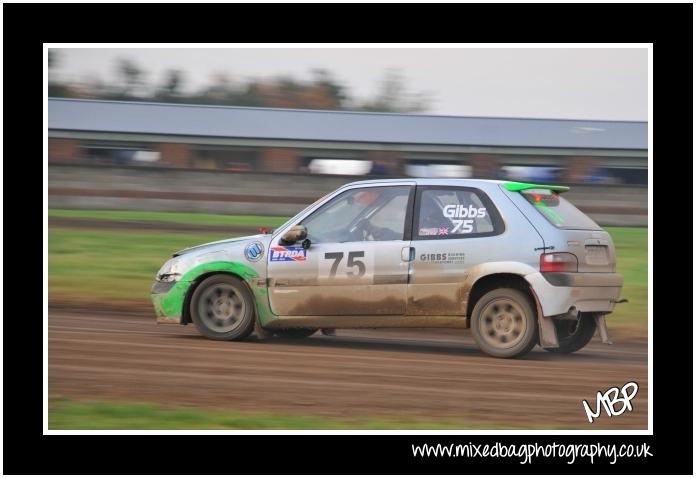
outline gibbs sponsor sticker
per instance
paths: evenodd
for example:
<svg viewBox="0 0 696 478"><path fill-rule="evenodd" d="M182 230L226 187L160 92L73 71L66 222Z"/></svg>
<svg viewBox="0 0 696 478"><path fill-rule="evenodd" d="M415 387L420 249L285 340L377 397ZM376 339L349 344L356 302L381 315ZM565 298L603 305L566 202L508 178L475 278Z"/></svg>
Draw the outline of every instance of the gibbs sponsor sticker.
<svg viewBox="0 0 696 478"><path fill-rule="evenodd" d="M247 245L244 250L244 254L247 260L251 262L256 262L262 258L264 251L264 247L262 243L257 241L255 241L248 244Z"/></svg>
<svg viewBox="0 0 696 478"><path fill-rule="evenodd" d="M443 210L443 215L451 220L454 226L449 232L453 234L464 234L473 232L474 218L484 218L487 214L486 208L476 208L472 205L468 206L452 204L444 207Z"/></svg>
<svg viewBox="0 0 696 478"><path fill-rule="evenodd" d="M419 258L421 262L425 262L435 264L465 264L465 252L440 252L438 253L426 253L420 254Z"/></svg>
<svg viewBox="0 0 696 478"><path fill-rule="evenodd" d="M307 255L307 250L300 246L281 246L279 245L271 247L269 252L270 256L269 257L271 262L299 262L306 261Z"/></svg>

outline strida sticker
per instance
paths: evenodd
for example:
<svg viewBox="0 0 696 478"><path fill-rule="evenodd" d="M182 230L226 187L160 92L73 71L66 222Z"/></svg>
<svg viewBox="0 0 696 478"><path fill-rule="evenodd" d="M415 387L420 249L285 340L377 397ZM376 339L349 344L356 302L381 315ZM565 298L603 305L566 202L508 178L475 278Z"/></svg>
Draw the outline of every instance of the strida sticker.
<svg viewBox="0 0 696 478"><path fill-rule="evenodd" d="M302 262L307 260L307 250L300 246L281 246L280 245L271 247L270 252L270 262Z"/></svg>

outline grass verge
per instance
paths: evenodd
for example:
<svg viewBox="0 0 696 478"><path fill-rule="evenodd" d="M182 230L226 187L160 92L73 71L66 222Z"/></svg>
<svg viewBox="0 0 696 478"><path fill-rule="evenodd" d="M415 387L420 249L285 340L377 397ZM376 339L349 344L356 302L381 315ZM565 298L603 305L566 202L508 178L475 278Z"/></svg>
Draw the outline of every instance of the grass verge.
<svg viewBox="0 0 696 478"><path fill-rule="evenodd" d="M197 234L115 231L56 229L50 228L48 236L48 264L49 276L48 280L49 298L68 298L85 299L93 301L140 302L149 302L149 291L157 272L163 263L176 251L191 246L221 239L221 234Z"/></svg>
<svg viewBox="0 0 696 478"><path fill-rule="evenodd" d="M627 299L628 303L617 304L613 313L607 316L607 320L610 330L617 329L631 335L647 336L648 316L648 228L608 227L606 229L611 235L616 248L617 258L617 271L623 275L624 282L621 297Z"/></svg>
<svg viewBox="0 0 696 478"><path fill-rule="evenodd" d="M175 408L146 403L87 401L78 401L62 398L49 399L48 427L52 430L216 430L224 429L253 430L299 429L306 430L320 429L358 430L409 429L487 429L504 427L488 424L475 425L454 421L427 421L378 418L337 419L324 417L243 412L224 410L184 408Z"/></svg>

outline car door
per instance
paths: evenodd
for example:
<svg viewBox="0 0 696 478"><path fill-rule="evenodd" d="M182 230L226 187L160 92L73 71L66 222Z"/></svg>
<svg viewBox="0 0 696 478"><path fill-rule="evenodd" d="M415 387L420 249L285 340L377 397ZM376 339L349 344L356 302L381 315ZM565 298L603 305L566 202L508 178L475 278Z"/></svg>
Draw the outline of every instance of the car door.
<svg viewBox="0 0 696 478"><path fill-rule="evenodd" d="M451 186L434 186L418 186L415 201L412 238L414 257L410 267L407 315L428 315L439 316L466 315L465 307L468 293L463 286L468 270L475 265L494 260L500 256L495 236L502 234L504 227L500 214L488 196L478 188Z"/></svg>
<svg viewBox="0 0 696 478"><path fill-rule="evenodd" d="M268 257L269 299L272 311L280 316L391 315L404 315L406 308L406 297L410 255L411 210L414 197L414 182L399 182L386 185L349 188L332 197L298 222L306 227L311 246L306 250L299 244L282 244L282 230L271 242Z"/></svg>

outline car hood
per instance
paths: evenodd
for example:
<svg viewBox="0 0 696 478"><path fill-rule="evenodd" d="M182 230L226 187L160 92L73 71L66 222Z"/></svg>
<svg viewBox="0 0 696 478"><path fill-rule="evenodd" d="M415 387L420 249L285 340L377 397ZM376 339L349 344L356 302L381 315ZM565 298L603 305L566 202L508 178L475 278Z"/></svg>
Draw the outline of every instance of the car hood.
<svg viewBox="0 0 696 478"><path fill-rule="evenodd" d="M194 246L183 249L174 253L171 257L177 257L193 253L197 253L215 250L219 250L220 248L224 248L229 245L233 245L237 243L253 240L260 240L266 246L271 237L271 234L259 234L254 235L225 239L221 240Z"/></svg>

